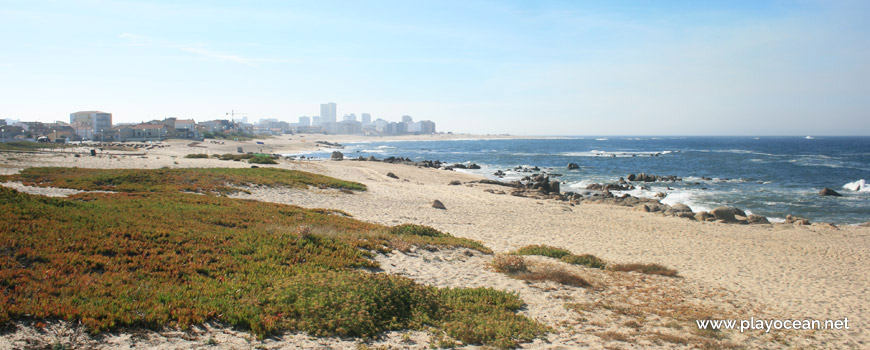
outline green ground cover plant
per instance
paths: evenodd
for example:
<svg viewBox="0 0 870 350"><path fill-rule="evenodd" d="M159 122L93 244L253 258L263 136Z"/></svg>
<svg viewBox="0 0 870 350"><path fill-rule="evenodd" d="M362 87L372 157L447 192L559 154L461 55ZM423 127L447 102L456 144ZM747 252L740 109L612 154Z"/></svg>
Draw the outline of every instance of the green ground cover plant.
<svg viewBox="0 0 870 350"><path fill-rule="evenodd" d="M209 158L209 155L207 154L197 154L191 153L193 154L188 154L184 156L184 158L195 159L205 159Z"/></svg>
<svg viewBox="0 0 870 350"><path fill-rule="evenodd" d="M43 168L29 168L16 175L0 176L4 181L20 181L27 185L47 187L57 187L91 191L96 190L120 192L187 192L228 194L241 191L236 186L260 185L272 187L280 187L307 188L308 186L355 190L361 191L366 189L365 185L310 173L292 170L269 168L192 168L170 169L92 169L45 167Z"/></svg>
<svg viewBox="0 0 870 350"><path fill-rule="evenodd" d="M604 269L607 264L599 258L589 254L581 255L575 255L568 250L545 245L530 245L521 248L511 253L514 255L533 255L544 256L559 259L566 263L594 268Z"/></svg>
<svg viewBox="0 0 870 350"><path fill-rule="evenodd" d="M260 155L256 155L248 160L249 163L256 164L277 164L277 163L271 156L259 154Z"/></svg>
<svg viewBox="0 0 870 350"><path fill-rule="evenodd" d="M250 330L260 337L286 330L306 331L316 335L333 335L372 338L387 330L435 328L462 342L507 348L542 335L549 329L515 312L523 305L517 295L490 289L442 289L421 285L405 277L367 271L378 266L371 256L392 250L394 242L435 247L463 247L485 250L480 243L455 237L423 226L388 227L359 221L329 210L314 210L294 206L221 197L218 183L237 183L299 187L354 184L316 175L276 169L206 169L110 170L38 168L5 178L45 186L111 190L115 193L80 193L63 199L25 194L0 186L0 308L0 321L62 319L83 322L93 334L118 327L186 327L214 320Z"/></svg>

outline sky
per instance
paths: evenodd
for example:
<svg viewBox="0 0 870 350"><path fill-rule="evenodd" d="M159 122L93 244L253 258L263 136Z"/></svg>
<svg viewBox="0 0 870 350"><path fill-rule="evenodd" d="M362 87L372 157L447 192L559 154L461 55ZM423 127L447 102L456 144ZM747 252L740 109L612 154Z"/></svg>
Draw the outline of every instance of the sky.
<svg viewBox="0 0 870 350"><path fill-rule="evenodd" d="M69 121L69 113L81 110L99 110L113 113L114 122L137 122L168 117L191 118L200 121L225 118L231 110L252 120L268 117L295 123L299 116L319 115L319 103L336 102L338 116L354 112L397 122L404 115L437 122L438 131L531 135L870 135L870 1L598 1L268 1L0 0L0 118L42 121Z"/></svg>

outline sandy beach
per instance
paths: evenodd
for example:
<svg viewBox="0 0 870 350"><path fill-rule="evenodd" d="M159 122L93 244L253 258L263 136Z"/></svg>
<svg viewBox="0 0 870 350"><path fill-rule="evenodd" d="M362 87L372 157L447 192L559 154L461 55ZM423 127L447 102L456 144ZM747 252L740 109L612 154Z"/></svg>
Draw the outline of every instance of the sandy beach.
<svg viewBox="0 0 870 350"><path fill-rule="evenodd" d="M727 342L744 348L865 348L870 345L870 307L867 302L870 292L870 226L795 225L738 225L693 221L611 205L587 204L571 205L565 201L531 199L498 193L502 186L474 183L479 177L458 172L365 161L280 160L274 167L307 171L365 184L369 190L351 195L329 190L299 190L279 188L248 188L249 193L235 197L315 208L340 209L360 220L390 225L409 223L427 225L457 236L481 241L499 254L528 245L544 244L567 249L576 254L591 254L614 263L657 263L678 270L680 278L623 273L571 267L592 282L595 288L568 287L552 283L528 283L507 277L487 267L493 256L452 251L395 253L378 258L385 272L407 276L425 284L454 287L487 286L519 293L529 306L522 313L554 328L553 334L522 347L527 348L696 348L698 343L689 340L704 338L687 328L667 326L672 317L649 311L644 305L674 307L725 318L849 320L849 330L727 332ZM363 136L286 135L279 138L239 142L172 140L160 143L166 147L126 151L105 149L96 156L71 154L91 148L68 149L61 153L0 153L0 174L13 174L26 167L47 166L98 168L130 168L251 167L245 162L183 158L190 153L220 154L238 151L283 154L327 149L314 141L339 143L367 141ZM298 334L258 341L243 333L211 325L184 336L152 332L134 337L121 331L90 345L111 348L206 348L202 341L211 337L227 348L263 347L320 347L355 348L358 341L328 338L316 340ZM393 333L369 345L397 348L427 348L432 339L424 332ZM22 326L19 330L0 336L0 348L39 334ZM407 140L433 140L507 137L471 135L434 135L396 138ZM39 189L41 195L68 195L70 191ZM561 264L549 258L529 258L535 264ZM614 312L614 303L643 312ZM433 199L444 203L446 210L432 208ZM687 343L656 339L682 336ZM5 184L20 191L30 191L18 183ZM570 305L586 305L581 312ZM605 301L609 307L595 307ZM387 177L392 171L399 179Z"/></svg>

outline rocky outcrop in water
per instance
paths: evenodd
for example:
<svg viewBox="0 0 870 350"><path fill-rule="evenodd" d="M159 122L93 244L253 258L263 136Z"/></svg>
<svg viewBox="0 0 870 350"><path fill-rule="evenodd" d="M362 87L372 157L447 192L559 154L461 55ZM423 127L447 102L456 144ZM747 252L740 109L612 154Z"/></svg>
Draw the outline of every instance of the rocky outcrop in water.
<svg viewBox="0 0 870 350"><path fill-rule="evenodd" d="M819 193L819 195L824 196L831 196L839 197L843 196L839 193L829 188L825 187Z"/></svg>
<svg viewBox="0 0 870 350"><path fill-rule="evenodd" d="M628 174L626 177L627 180L633 182L671 182L682 181L682 178L673 175L667 176L660 176L649 174L641 173L636 174Z"/></svg>

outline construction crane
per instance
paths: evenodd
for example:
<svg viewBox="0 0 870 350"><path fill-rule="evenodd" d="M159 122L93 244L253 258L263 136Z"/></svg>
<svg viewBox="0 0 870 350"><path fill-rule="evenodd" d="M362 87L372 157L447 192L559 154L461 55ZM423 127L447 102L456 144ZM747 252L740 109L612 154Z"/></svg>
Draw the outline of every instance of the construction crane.
<svg viewBox="0 0 870 350"><path fill-rule="evenodd" d="M235 121L235 115L239 115L245 118L247 117L247 113L237 112L236 112L233 110L230 111L232 112L227 112L226 114L227 116L231 116L231 119L234 123Z"/></svg>

